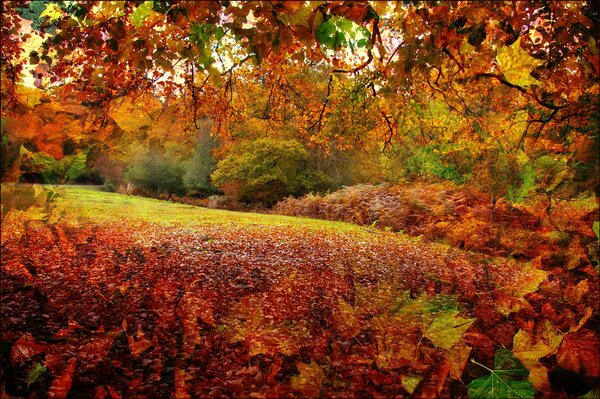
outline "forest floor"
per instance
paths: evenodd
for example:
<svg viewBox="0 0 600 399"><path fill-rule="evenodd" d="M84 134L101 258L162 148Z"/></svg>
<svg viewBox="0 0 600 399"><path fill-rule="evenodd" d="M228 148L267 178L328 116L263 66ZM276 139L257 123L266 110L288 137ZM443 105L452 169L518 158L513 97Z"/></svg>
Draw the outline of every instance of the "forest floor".
<svg viewBox="0 0 600 399"><path fill-rule="evenodd" d="M3 186L1 325L0 329L2 394L9 396L91 397L100 398L141 397L467 397L490 397L490 386L495 397L572 397L598 394L598 276L591 270L545 270L542 264L482 255L400 234L346 223L284 216L223 211L98 191L87 187L62 187L48 207L13 208Z"/></svg>

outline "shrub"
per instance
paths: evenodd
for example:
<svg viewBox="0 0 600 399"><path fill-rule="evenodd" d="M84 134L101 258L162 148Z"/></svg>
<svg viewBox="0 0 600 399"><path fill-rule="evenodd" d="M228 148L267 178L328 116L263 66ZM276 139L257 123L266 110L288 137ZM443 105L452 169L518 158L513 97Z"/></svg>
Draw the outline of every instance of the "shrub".
<svg viewBox="0 0 600 399"><path fill-rule="evenodd" d="M493 218L489 218L492 210L489 196L448 182L434 183L413 182L409 184L385 185L374 186L366 184L347 187L327 195L307 195L299 199L288 198L276 204L273 213L348 222L403 232L429 240L440 240L450 245L463 249L481 252L495 256L512 256L532 259L538 256L549 263L558 253L565 257L570 252L571 237L577 237L582 246L593 241L588 216L593 214L585 209L578 209L564 201L556 210L564 213L556 220L569 220L569 224L562 226L552 234L548 234L548 228L551 224L547 215L539 213L539 203L528 201L527 206L513 204L504 199L498 200L493 209ZM597 209L593 215L597 218ZM569 233L570 238L562 232Z"/></svg>
<svg viewBox="0 0 600 399"><path fill-rule="evenodd" d="M407 173L415 175L419 175L423 174L428 175L432 175L445 180L449 180L458 183L464 182L464 177L451 165L446 165L442 160L441 156L435 152L435 149L431 147L425 147L416 151L416 153L407 160Z"/></svg>
<svg viewBox="0 0 600 399"><path fill-rule="evenodd" d="M112 181L107 179L103 184L102 186L102 190L108 192L116 192L117 190L117 186Z"/></svg>
<svg viewBox="0 0 600 399"><path fill-rule="evenodd" d="M128 180L141 189L153 195L167 194L170 196L173 194L182 195L185 191L182 175L182 169L176 161L161 154L147 153L135 162L128 170L127 175Z"/></svg>
<svg viewBox="0 0 600 399"><path fill-rule="evenodd" d="M283 198L290 195L300 195L312 191L318 191L327 185L326 178L323 173L314 170L309 167L309 156L302 144L295 140L283 140L266 138L242 143L233 147L228 156L218 163L215 171L212 176L212 180L216 186L223 190L226 194L231 195L244 202L260 202L270 205Z"/></svg>

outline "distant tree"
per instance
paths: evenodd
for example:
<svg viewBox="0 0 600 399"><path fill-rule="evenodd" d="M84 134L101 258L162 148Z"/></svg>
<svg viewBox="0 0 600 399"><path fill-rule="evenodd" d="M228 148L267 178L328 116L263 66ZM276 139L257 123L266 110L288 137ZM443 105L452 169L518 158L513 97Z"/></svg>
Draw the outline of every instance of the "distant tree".
<svg viewBox="0 0 600 399"><path fill-rule="evenodd" d="M186 190L189 194L203 196L216 193L217 191L211 180L211 174L215 171L217 163L213 156L213 150L217 144L217 139L206 132L197 140L192 158L182 162L183 171L183 181Z"/></svg>

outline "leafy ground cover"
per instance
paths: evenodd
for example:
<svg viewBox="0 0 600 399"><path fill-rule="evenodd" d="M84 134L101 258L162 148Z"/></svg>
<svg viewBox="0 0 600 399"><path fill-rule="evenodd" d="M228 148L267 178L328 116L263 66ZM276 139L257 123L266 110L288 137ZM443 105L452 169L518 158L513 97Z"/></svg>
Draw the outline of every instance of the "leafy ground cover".
<svg viewBox="0 0 600 399"><path fill-rule="evenodd" d="M281 216L221 211L97 191L89 188L63 187L58 193L29 187L2 187L2 367L3 393L8 396L93 397L403 397L571 397L598 394L598 278L593 268L578 267L571 269L545 265L539 257L527 263L477 254L387 231L343 223ZM34 198L25 206L23 198Z"/></svg>
<svg viewBox="0 0 600 399"><path fill-rule="evenodd" d="M274 213L341 221L399 231L431 241L441 241L458 248L479 252L494 256L511 257L530 261L538 257L547 266L572 268L588 266L598 261L597 245L599 236L593 230L598 224L598 201L592 194L562 201L554 199L551 204L546 196L538 196L524 203L516 204L504 199L491 204L489 195L448 182L436 183L413 182L393 185L356 185L325 195L308 195L301 198L288 198L275 206Z"/></svg>

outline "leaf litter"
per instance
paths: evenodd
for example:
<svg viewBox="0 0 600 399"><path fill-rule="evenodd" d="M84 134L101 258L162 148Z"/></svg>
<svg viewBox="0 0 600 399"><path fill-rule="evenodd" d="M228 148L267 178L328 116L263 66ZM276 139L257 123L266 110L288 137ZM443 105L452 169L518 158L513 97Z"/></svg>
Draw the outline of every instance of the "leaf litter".
<svg viewBox="0 0 600 399"><path fill-rule="evenodd" d="M28 223L22 234L6 239L2 248L2 342L11 347L3 371L8 383L4 389L12 395L25 396L34 390L58 398L72 394L103 397L150 397L154 395L180 397L300 397L391 396L395 395L473 397L521 392L524 396L552 392L552 370L563 368L593 379L598 376L593 349L571 350L582 342L598 348L598 335L582 327L587 321L574 316L567 337L543 313L553 306L577 314L583 302L591 312L590 296L597 295L597 280L569 284L566 300L547 285L565 275L526 264L468 253L382 231L362 233L292 229L288 226L208 225L190 229L156 223L123 221L85 225ZM518 373L503 368L510 355ZM470 359L494 371L482 378L481 368ZM505 342L512 346L512 353L499 350ZM499 384L506 386L500 391L488 391ZM557 358L548 364L549 355Z"/></svg>

